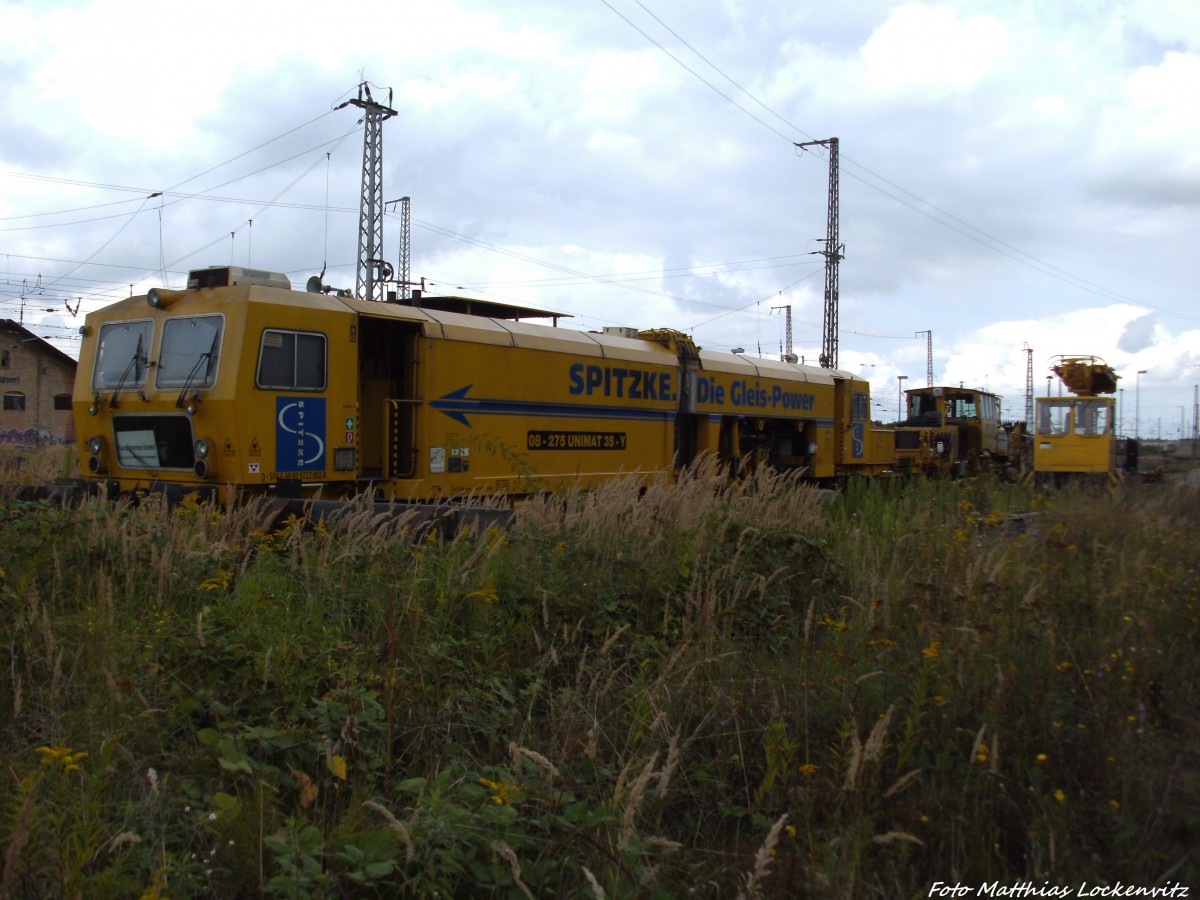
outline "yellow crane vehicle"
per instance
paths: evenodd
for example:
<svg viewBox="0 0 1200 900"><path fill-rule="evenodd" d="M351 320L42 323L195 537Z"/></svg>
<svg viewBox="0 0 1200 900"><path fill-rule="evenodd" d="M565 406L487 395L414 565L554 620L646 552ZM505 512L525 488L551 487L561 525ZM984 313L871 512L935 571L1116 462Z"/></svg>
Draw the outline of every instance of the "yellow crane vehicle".
<svg viewBox="0 0 1200 900"><path fill-rule="evenodd" d="M680 332L621 329L586 332L523 320L554 315L526 308L452 297L415 296L400 302L359 299L310 279L307 291L294 290L284 274L226 266L192 271L185 290L154 289L89 314L84 325L73 405L86 479L112 496L158 491L177 498L193 491L229 502L246 495L336 498L368 493L382 501L434 502L473 494L519 496L547 490L592 487L607 479L670 470L710 452L734 470L742 459L797 470L822 481L892 470L893 433L871 427L869 383L848 372L702 350Z"/></svg>
<svg viewBox="0 0 1200 900"><path fill-rule="evenodd" d="M896 425L895 434L897 471L960 477L992 472L1014 478L1019 477L1027 466L1026 440L1024 422L1007 423L1002 420L1002 402L1000 396L986 391L959 387L916 387L905 392L907 400L906 417Z"/></svg>
<svg viewBox="0 0 1200 900"><path fill-rule="evenodd" d="M1036 399L1036 431L1033 453L1034 482L1039 486L1053 485L1060 486L1073 480L1112 485L1120 482L1126 473L1137 471L1137 442L1117 438L1114 399L1119 378L1114 369L1097 356L1055 356L1050 367L1071 394L1057 397L1049 396Z"/></svg>

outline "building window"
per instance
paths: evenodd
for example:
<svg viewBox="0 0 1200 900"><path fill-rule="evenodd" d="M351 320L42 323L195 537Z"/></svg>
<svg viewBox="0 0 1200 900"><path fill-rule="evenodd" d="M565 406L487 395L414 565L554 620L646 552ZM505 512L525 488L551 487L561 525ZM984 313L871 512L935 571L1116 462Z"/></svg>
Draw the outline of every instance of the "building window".
<svg viewBox="0 0 1200 900"><path fill-rule="evenodd" d="M64 393L55 395L54 400L54 410L66 410L68 411L72 409L72 398L71 394Z"/></svg>
<svg viewBox="0 0 1200 900"><path fill-rule="evenodd" d="M4 350L0 352L0 368L10 368L10 351Z"/></svg>
<svg viewBox="0 0 1200 900"><path fill-rule="evenodd" d="M6 411L23 411L26 409L25 402L25 395L20 392L6 392L3 398L3 409Z"/></svg>

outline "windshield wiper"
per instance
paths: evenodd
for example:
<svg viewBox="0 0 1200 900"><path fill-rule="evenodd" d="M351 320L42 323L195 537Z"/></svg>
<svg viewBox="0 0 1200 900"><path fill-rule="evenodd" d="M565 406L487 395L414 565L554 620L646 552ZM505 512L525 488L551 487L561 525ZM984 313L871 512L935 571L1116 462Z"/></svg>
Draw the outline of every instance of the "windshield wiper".
<svg viewBox="0 0 1200 900"><path fill-rule="evenodd" d="M131 373L134 373L135 381L138 379L137 370L138 363L144 364L146 362L143 349L143 338L139 335L136 348L117 385L113 392L110 402L110 408L118 408L118 401L117 396L124 386Z"/></svg>
<svg viewBox="0 0 1200 900"><path fill-rule="evenodd" d="M208 363L205 373L206 380L211 368L211 363L216 354L220 333L219 329L214 334L209 350L201 353L184 383L176 402L176 407L180 409L184 406L186 395L194 380L198 374L202 364Z"/></svg>

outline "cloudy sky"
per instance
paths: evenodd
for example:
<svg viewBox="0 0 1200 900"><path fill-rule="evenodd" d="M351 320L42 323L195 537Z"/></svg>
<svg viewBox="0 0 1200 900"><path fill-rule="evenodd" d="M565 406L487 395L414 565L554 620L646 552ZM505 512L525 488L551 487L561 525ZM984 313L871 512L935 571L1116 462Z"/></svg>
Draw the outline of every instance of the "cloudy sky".
<svg viewBox="0 0 1200 900"><path fill-rule="evenodd" d="M817 3L810 0L462 0L322 3L212 0L201 8L139 0L0 0L0 316L23 320L67 350L83 313L153 285L182 286L189 268L231 263L286 272L297 286L322 269L334 286L354 287L363 135L357 107L337 109L363 81L398 113L384 125L384 199L412 197L412 273L437 291L522 303L571 314L570 327L670 327L690 332L703 347L779 356L790 305L795 352L812 363L820 353L829 166L823 147L799 152L794 143L836 137L840 143L840 367L871 378L880 418L894 418L899 374L920 386L926 375L926 329L933 333L934 382L975 384L1003 394L1013 416L1023 416L1027 346L1040 394L1055 354L1099 355L1122 373L1128 431L1140 404L1142 435L1190 433L1200 354L1200 5L1193 0L1101 0ZM389 213L384 223L386 256L399 257L399 216Z"/></svg>

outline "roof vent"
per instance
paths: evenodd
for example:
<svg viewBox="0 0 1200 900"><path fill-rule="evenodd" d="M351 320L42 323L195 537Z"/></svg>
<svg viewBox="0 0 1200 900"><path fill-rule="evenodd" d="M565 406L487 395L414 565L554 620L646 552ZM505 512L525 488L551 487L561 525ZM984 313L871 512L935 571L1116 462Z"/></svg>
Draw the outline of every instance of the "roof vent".
<svg viewBox="0 0 1200 900"><path fill-rule="evenodd" d="M189 290L242 285L260 285L291 290L291 281L282 273L232 266L218 266L189 271L187 286Z"/></svg>
<svg viewBox="0 0 1200 900"><path fill-rule="evenodd" d="M602 334L609 336L613 336L634 339L638 339L638 331L635 327L621 326L604 326Z"/></svg>

